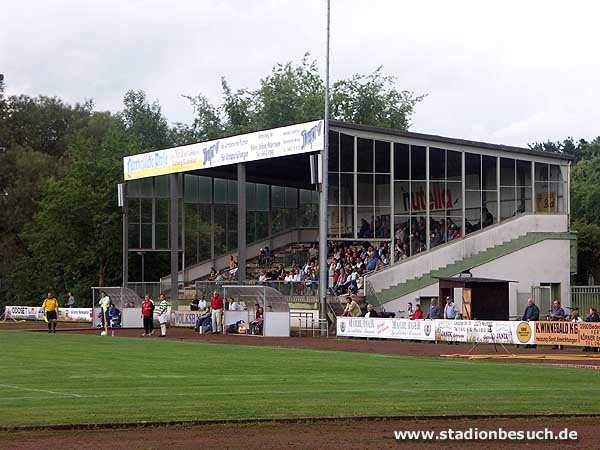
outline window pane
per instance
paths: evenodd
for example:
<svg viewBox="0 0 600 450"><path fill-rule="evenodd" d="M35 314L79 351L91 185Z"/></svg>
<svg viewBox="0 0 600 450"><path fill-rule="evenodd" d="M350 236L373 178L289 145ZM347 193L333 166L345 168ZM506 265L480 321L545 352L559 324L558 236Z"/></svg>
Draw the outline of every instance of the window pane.
<svg viewBox="0 0 600 450"><path fill-rule="evenodd" d="M447 163L447 180L462 181L462 153L448 150L446 153Z"/></svg>
<svg viewBox="0 0 600 450"><path fill-rule="evenodd" d="M283 208L285 205L285 188L278 186L271 186L271 202L272 208Z"/></svg>
<svg viewBox="0 0 600 450"><path fill-rule="evenodd" d="M157 249L168 249L169 247L170 236L169 233L169 224L156 224L155 229L155 243Z"/></svg>
<svg viewBox="0 0 600 450"><path fill-rule="evenodd" d="M143 197L152 197L154 193L153 184L153 178L151 177L149 178L144 178L140 180L140 195Z"/></svg>
<svg viewBox="0 0 600 450"><path fill-rule="evenodd" d="M421 213L424 214L426 211L426 182L416 181L418 182L411 182L411 200L410 202L411 214L414 215Z"/></svg>
<svg viewBox="0 0 600 450"><path fill-rule="evenodd" d="M339 186L339 174L335 173L329 173L329 178L328 199L328 203L332 205L340 205L339 194L340 189Z"/></svg>
<svg viewBox="0 0 600 450"><path fill-rule="evenodd" d="M516 213L515 192L515 187L501 187L500 192L501 220L513 217Z"/></svg>
<svg viewBox="0 0 600 450"><path fill-rule="evenodd" d="M497 222L497 191L482 191L482 227L484 228L493 224Z"/></svg>
<svg viewBox="0 0 600 450"><path fill-rule="evenodd" d="M394 143L394 178L400 180L409 180L409 146L406 144Z"/></svg>
<svg viewBox="0 0 600 450"><path fill-rule="evenodd" d="M389 207L391 202L390 195L390 175L375 175L375 205L378 207L382 207L384 206Z"/></svg>
<svg viewBox="0 0 600 450"><path fill-rule="evenodd" d="M340 204L345 205L354 205L354 174L340 174Z"/></svg>
<svg viewBox="0 0 600 450"><path fill-rule="evenodd" d="M390 173L390 150L391 146L389 142L379 141L375 141L375 172L382 173Z"/></svg>
<svg viewBox="0 0 600 450"><path fill-rule="evenodd" d="M133 223L135 224L130 223L128 226L128 247L131 248L140 248L140 227L138 223Z"/></svg>
<svg viewBox="0 0 600 450"><path fill-rule="evenodd" d="M533 212L532 205L532 191L531 187L517 187L516 192L516 213L518 214L528 212Z"/></svg>
<svg viewBox="0 0 600 450"><path fill-rule="evenodd" d="M226 221L226 206L214 206L214 225L213 229L214 237L214 243L215 247L214 251L216 256L223 255L226 251L226 241L225 237Z"/></svg>
<svg viewBox="0 0 600 450"><path fill-rule="evenodd" d="M141 222L144 223L151 223L152 221L152 199L141 199Z"/></svg>
<svg viewBox="0 0 600 450"><path fill-rule="evenodd" d="M132 180L126 182L127 184L127 196L131 198L136 198L141 196L141 180Z"/></svg>
<svg viewBox="0 0 600 450"><path fill-rule="evenodd" d="M501 186L515 186L515 160L507 158L500 158L500 182Z"/></svg>
<svg viewBox="0 0 600 450"><path fill-rule="evenodd" d="M429 159L429 175L431 180L444 180L446 177L446 157L445 150L436 148L430 148Z"/></svg>
<svg viewBox="0 0 600 450"><path fill-rule="evenodd" d="M185 183L184 184L184 203L198 203L198 177L191 175L185 175L184 178Z"/></svg>
<svg viewBox="0 0 600 450"><path fill-rule="evenodd" d="M152 248L152 225L150 224L142 224L141 227L141 247L147 249Z"/></svg>
<svg viewBox="0 0 600 450"><path fill-rule="evenodd" d="M373 140L358 138L357 141L357 171L362 172L373 173L373 160L374 144Z"/></svg>
<svg viewBox="0 0 600 450"><path fill-rule="evenodd" d="M376 238L385 238L389 239L391 235L390 222L390 211L391 211L389 207L382 207L376 206L375 211L375 216L374 229Z"/></svg>
<svg viewBox="0 0 600 450"><path fill-rule="evenodd" d="M550 181L557 182L563 182L562 177L560 169L560 166L556 165L550 165Z"/></svg>
<svg viewBox="0 0 600 450"><path fill-rule="evenodd" d="M256 209L259 211L268 211L269 207L269 186L262 184L256 184Z"/></svg>
<svg viewBox="0 0 600 450"><path fill-rule="evenodd" d="M394 184L394 209L396 213L403 214L408 214L410 210L410 204L409 181L395 181Z"/></svg>
<svg viewBox="0 0 600 450"><path fill-rule="evenodd" d="M155 196L158 197L169 197L169 189L168 178L167 174L162 176L158 176L154 178L155 182Z"/></svg>
<svg viewBox="0 0 600 450"><path fill-rule="evenodd" d="M463 204L462 197L462 182L450 182L450 181L446 183L446 204L447 214L450 216L462 216L462 208Z"/></svg>
<svg viewBox="0 0 600 450"><path fill-rule="evenodd" d="M535 181L548 181L548 173L549 165L547 164L541 163L537 163L536 161L535 166Z"/></svg>
<svg viewBox="0 0 600 450"><path fill-rule="evenodd" d="M357 177L357 205L373 205L373 192L374 176L371 174L359 174Z"/></svg>
<svg viewBox="0 0 600 450"><path fill-rule="evenodd" d="M466 233L468 234L475 231L481 229L481 191L466 191L465 195L466 199L466 208L465 212L466 218Z"/></svg>
<svg viewBox="0 0 600 450"><path fill-rule="evenodd" d="M477 190L481 190L481 155L477 154L469 153L465 153L465 189Z"/></svg>
<svg viewBox="0 0 600 450"><path fill-rule="evenodd" d="M155 215L156 215L155 219L157 223L169 223L169 203L170 203L169 199L159 198L155 200Z"/></svg>
<svg viewBox="0 0 600 450"><path fill-rule="evenodd" d="M262 239L268 236L268 212L261 211L256 213L256 239Z"/></svg>
<svg viewBox="0 0 600 450"><path fill-rule="evenodd" d="M442 181L435 181L430 183L430 212L438 214L441 212L441 215L445 215L445 211L448 203L448 197L446 189L446 184Z"/></svg>
<svg viewBox="0 0 600 450"><path fill-rule="evenodd" d="M497 187L497 171L496 166L497 158L492 156L482 155L482 190L495 190Z"/></svg>
<svg viewBox="0 0 600 450"><path fill-rule="evenodd" d="M552 199L549 189L549 183L545 182L535 182L536 206L536 212L553 212L554 206L556 202L554 197Z"/></svg>
<svg viewBox="0 0 600 450"><path fill-rule="evenodd" d="M285 190L285 197L286 195L285 204L286 208L297 208L298 204L298 197L297 199L298 192L296 188L286 187Z"/></svg>
<svg viewBox="0 0 600 450"><path fill-rule="evenodd" d="M340 231L340 227L339 206L328 206L328 227L329 229L328 233L329 237L334 238L339 238Z"/></svg>
<svg viewBox="0 0 600 450"><path fill-rule="evenodd" d="M214 203L219 204L223 204L227 202L227 180L221 179L214 179Z"/></svg>
<svg viewBox="0 0 600 450"><path fill-rule="evenodd" d="M527 161L517 160L516 163L516 175L517 173L516 185L519 186L531 187L531 162Z"/></svg>
<svg viewBox="0 0 600 450"><path fill-rule="evenodd" d="M329 131L329 140L328 163L329 171L335 172L339 172L339 133L334 131Z"/></svg>
<svg viewBox="0 0 600 450"><path fill-rule="evenodd" d="M411 180L426 180L426 147L411 145Z"/></svg>
<svg viewBox="0 0 600 450"><path fill-rule="evenodd" d="M374 211L372 207L366 208L361 208L357 208L358 224L358 238L374 238Z"/></svg>
<svg viewBox="0 0 600 450"><path fill-rule="evenodd" d="M395 232L394 239L395 247L394 249L396 261L400 261L411 255L410 254L410 223L409 216L395 216L394 221L394 228Z"/></svg>
<svg viewBox="0 0 600 450"><path fill-rule="evenodd" d="M345 238L354 238L354 228L353 224L354 216L354 208L351 206L341 206L340 209L340 237Z"/></svg>
<svg viewBox="0 0 600 450"><path fill-rule="evenodd" d="M349 135L341 134L340 137L340 172L354 172L354 137Z"/></svg>
<svg viewBox="0 0 600 450"><path fill-rule="evenodd" d="M199 194L198 196L199 202L203 203L208 204L212 203L212 179L208 177L198 177L198 184Z"/></svg>
<svg viewBox="0 0 600 450"><path fill-rule="evenodd" d="M139 223L140 221L140 199L129 199L128 202L128 211L127 209L129 223Z"/></svg>
<svg viewBox="0 0 600 450"><path fill-rule="evenodd" d="M237 204L237 200L238 196L237 191L237 181L235 180L228 180L228 201L226 201L230 204Z"/></svg>
<svg viewBox="0 0 600 450"><path fill-rule="evenodd" d="M256 185L253 183L246 183L246 207L247 211L254 211L256 208Z"/></svg>
<svg viewBox="0 0 600 450"><path fill-rule="evenodd" d="M446 219L445 215L436 215L431 215L430 222L430 248L433 248L441 244L445 243L447 239L446 230Z"/></svg>

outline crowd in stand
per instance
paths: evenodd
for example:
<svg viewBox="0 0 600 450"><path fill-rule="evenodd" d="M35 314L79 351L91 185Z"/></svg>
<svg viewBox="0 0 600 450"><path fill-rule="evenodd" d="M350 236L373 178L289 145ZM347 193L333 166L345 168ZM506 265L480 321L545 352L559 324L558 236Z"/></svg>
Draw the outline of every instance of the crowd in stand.
<svg viewBox="0 0 600 450"><path fill-rule="evenodd" d="M426 218L423 216L400 224L396 228L394 238L394 248L396 260L399 261L408 258L408 257L427 250L427 235ZM462 236L460 227L450 218L436 220L433 216L430 220L430 226L431 230L430 243L431 248L435 247L445 242L449 242Z"/></svg>

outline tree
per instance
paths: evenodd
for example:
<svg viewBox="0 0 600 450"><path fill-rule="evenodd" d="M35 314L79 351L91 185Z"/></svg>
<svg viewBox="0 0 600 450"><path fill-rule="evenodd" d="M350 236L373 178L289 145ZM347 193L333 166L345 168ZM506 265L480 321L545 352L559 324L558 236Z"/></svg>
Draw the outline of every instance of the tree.
<svg viewBox="0 0 600 450"><path fill-rule="evenodd" d="M170 147L172 143L171 135L168 123L164 116L159 103L155 100L151 105L148 101L145 92L140 90L137 91L131 90L125 94L123 101L124 105L124 110L118 116L129 134L135 138L138 142L139 148L135 153L140 153L158 149Z"/></svg>

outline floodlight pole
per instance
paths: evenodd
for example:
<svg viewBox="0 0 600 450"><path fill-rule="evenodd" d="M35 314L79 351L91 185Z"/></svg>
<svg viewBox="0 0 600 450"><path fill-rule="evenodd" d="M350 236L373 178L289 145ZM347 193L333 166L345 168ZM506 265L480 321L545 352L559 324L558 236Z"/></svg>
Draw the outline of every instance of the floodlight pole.
<svg viewBox="0 0 600 450"><path fill-rule="evenodd" d="M171 173L169 176L170 198L170 257L171 279L171 301L173 306L175 307L178 296L178 277L179 257L179 196L178 173Z"/></svg>
<svg viewBox="0 0 600 450"><path fill-rule="evenodd" d="M327 0L327 30L326 34L325 95L324 128L324 145L321 155L321 168L320 166L322 181L320 195L319 245L319 289L321 316L321 336L327 335L327 322L323 319L327 319L327 309L328 271L327 261L328 251L328 176L328 151L329 111L329 75L330 63L329 59L330 49L330 0Z"/></svg>

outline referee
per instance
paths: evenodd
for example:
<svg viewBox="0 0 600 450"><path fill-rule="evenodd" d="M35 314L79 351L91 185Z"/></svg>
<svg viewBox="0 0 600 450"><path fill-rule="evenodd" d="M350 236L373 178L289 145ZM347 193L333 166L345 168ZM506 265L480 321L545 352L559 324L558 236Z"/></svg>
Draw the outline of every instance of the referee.
<svg viewBox="0 0 600 450"><path fill-rule="evenodd" d="M56 332L56 326L58 310L58 300L54 297L52 293L48 293L47 296L42 305L42 307L45 311L46 317L48 324L48 333Z"/></svg>

